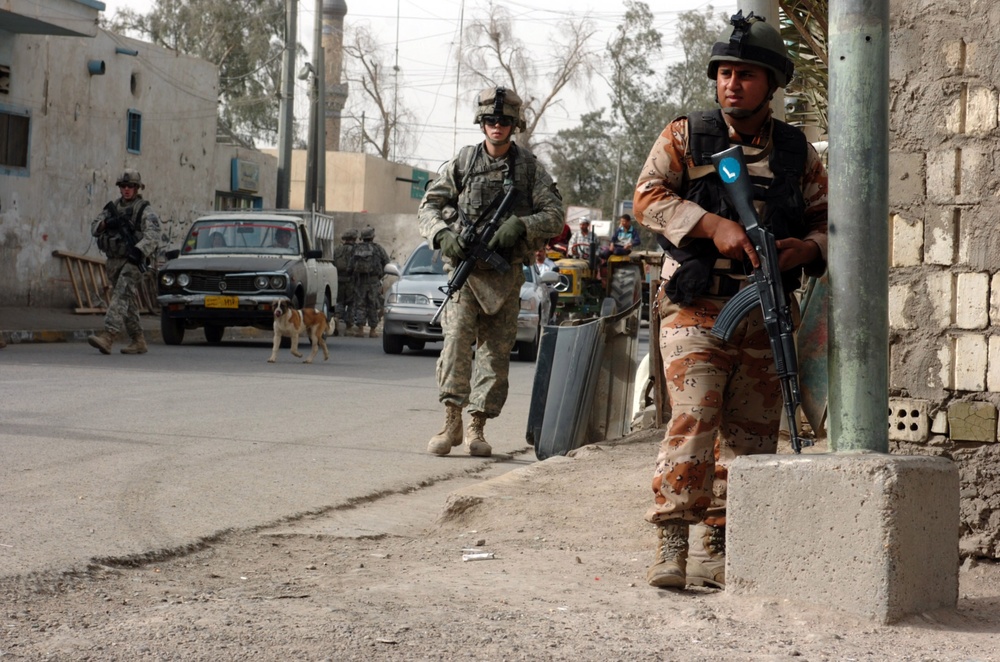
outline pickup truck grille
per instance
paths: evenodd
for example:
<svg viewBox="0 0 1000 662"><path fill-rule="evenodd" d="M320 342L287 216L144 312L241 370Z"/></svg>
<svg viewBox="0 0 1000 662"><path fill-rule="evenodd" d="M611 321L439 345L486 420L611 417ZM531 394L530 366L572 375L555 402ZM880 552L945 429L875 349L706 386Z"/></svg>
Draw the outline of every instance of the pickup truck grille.
<svg viewBox="0 0 1000 662"><path fill-rule="evenodd" d="M207 293L218 293L223 291L234 294L243 293L254 293L258 291L253 282L254 276L235 276L225 277L221 274L203 273L191 273L191 283L185 289L192 292ZM224 280L226 284L226 290L220 290L220 284Z"/></svg>

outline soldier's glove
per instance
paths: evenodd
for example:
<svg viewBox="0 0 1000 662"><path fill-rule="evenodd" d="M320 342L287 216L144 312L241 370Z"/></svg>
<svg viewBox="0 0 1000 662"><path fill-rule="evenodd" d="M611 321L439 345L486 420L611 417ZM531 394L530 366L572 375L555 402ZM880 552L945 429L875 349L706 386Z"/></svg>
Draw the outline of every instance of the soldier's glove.
<svg viewBox="0 0 1000 662"><path fill-rule="evenodd" d="M505 220L496 231L493 237L488 244L488 249L493 250L498 247L507 248L513 247L518 240L526 235L527 229L523 221L516 216L512 215Z"/></svg>
<svg viewBox="0 0 1000 662"><path fill-rule="evenodd" d="M141 251L136 247L129 248L126 254L126 260L134 265L141 267L145 267L145 257Z"/></svg>
<svg viewBox="0 0 1000 662"><path fill-rule="evenodd" d="M454 260L466 260L467 258L461 237L454 231L449 228L446 228L439 231L434 237L434 242L440 249L443 255Z"/></svg>
<svg viewBox="0 0 1000 662"><path fill-rule="evenodd" d="M112 216L105 219L104 224L105 231L110 232L117 232L122 226L122 222L120 218L116 216Z"/></svg>

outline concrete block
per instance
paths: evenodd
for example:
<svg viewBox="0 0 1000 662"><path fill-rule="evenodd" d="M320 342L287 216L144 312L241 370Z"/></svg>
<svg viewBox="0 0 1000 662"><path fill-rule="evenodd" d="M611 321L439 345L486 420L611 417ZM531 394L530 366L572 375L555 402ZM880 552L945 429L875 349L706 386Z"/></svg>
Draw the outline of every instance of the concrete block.
<svg viewBox="0 0 1000 662"><path fill-rule="evenodd" d="M943 410L940 410L934 415L931 427L931 433L939 435L946 435L948 432L948 421L947 412Z"/></svg>
<svg viewBox="0 0 1000 662"><path fill-rule="evenodd" d="M987 390L993 392L1000 392L1000 336L990 336L988 340L988 348L989 362L987 370Z"/></svg>
<svg viewBox="0 0 1000 662"><path fill-rule="evenodd" d="M947 105L947 109L944 115L944 130L950 134L959 134L963 132L965 127L964 118L965 105L961 96L956 96L948 101Z"/></svg>
<svg viewBox="0 0 1000 662"><path fill-rule="evenodd" d="M891 219L891 266L895 267L916 266L921 264L923 259L923 223L919 221L911 222L899 215L893 215Z"/></svg>
<svg viewBox="0 0 1000 662"><path fill-rule="evenodd" d="M937 356L938 362L938 369L936 375L931 368L928 373L927 386L930 388L954 389L954 344L951 342L944 342L938 348Z"/></svg>
<svg viewBox="0 0 1000 662"><path fill-rule="evenodd" d="M926 180L928 197L933 202L941 204L949 204L953 203L957 194L957 186L958 166L960 162L959 153L955 150L930 151L927 155Z"/></svg>
<svg viewBox="0 0 1000 662"><path fill-rule="evenodd" d="M958 596L959 480L957 467L949 460L938 457L890 455L874 453L837 453L796 456L763 455L739 457L729 466L726 575L728 592L806 602L855 614L883 623L893 623L909 615L940 608L955 608Z"/></svg>
<svg viewBox="0 0 1000 662"><path fill-rule="evenodd" d="M926 192L924 172L924 153L918 152L890 151L889 160L889 185L890 207L909 206L919 203L925 198Z"/></svg>
<svg viewBox="0 0 1000 662"><path fill-rule="evenodd" d="M926 300L931 306L931 314L929 318L921 322L920 326L942 332L952 326L953 308L955 297L955 279L953 274L947 271L928 271L924 277L926 290Z"/></svg>
<svg viewBox="0 0 1000 662"><path fill-rule="evenodd" d="M995 183L993 176L993 157L991 153L980 149L966 148L959 151L957 163L960 169L960 186L958 187L956 200L961 203L971 204L991 197Z"/></svg>
<svg viewBox="0 0 1000 662"><path fill-rule="evenodd" d="M910 300L914 293L912 285L909 283L903 284L891 285L889 290L888 311L889 322L890 328L895 330L908 329L913 329L917 326L915 321L909 318L908 311L912 310Z"/></svg>
<svg viewBox="0 0 1000 662"><path fill-rule="evenodd" d="M925 264L951 266L955 261L955 249L958 244L957 238L961 210L949 207L936 209L936 213L930 213L925 221L924 258Z"/></svg>
<svg viewBox="0 0 1000 662"><path fill-rule="evenodd" d="M953 402L948 407L948 423L951 439L957 441L995 442L997 438L997 409L992 403L984 402Z"/></svg>
<svg viewBox="0 0 1000 662"><path fill-rule="evenodd" d="M990 320L992 325L996 326L1000 325L1000 272L991 276L990 288L989 311Z"/></svg>
<svg viewBox="0 0 1000 662"><path fill-rule="evenodd" d="M968 272L958 274L956 281L955 325L963 329L983 329L989 324L989 311L990 275L986 273Z"/></svg>
<svg viewBox="0 0 1000 662"><path fill-rule="evenodd" d="M973 86L968 89L965 118L965 133L976 136L984 136L996 128L998 124L998 101L1000 97L995 89L979 86Z"/></svg>
<svg viewBox="0 0 1000 662"><path fill-rule="evenodd" d="M889 398L889 425L888 432L890 440L922 443L926 441L929 435L929 419L928 414L930 402L926 400L907 398Z"/></svg>
<svg viewBox="0 0 1000 662"><path fill-rule="evenodd" d="M985 335L968 333L955 336L953 360L954 364L953 388L957 390L970 391L985 391L985 381L988 362L988 347Z"/></svg>
<svg viewBox="0 0 1000 662"><path fill-rule="evenodd" d="M962 73L964 69L966 57L966 46L965 41L961 39L945 42L940 45L943 64L947 73L951 75L957 75Z"/></svg>

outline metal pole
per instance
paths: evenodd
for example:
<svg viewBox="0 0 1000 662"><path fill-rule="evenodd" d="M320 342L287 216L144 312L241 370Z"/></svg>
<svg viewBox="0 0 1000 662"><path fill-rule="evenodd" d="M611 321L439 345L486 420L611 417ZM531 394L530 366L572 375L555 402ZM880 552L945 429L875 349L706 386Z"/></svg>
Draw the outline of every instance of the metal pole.
<svg viewBox="0 0 1000 662"><path fill-rule="evenodd" d="M278 134L279 146L277 178L277 188L274 206L279 209L289 208L291 180L292 132L294 121L294 80L295 46L297 39L297 0L285 0L285 44L282 67L282 89L279 108L279 125Z"/></svg>
<svg viewBox="0 0 1000 662"><path fill-rule="evenodd" d="M309 119L305 183L303 209L310 210L314 209L316 186L316 154L317 150L316 135L316 128L318 120L317 104L316 75L314 70L309 81L310 114Z"/></svg>
<svg viewBox="0 0 1000 662"><path fill-rule="evenodd" d="M830 366L829 423L831 449L837 451L860 450L888 452L888 147L889 125L888 98L888 74L889 0L831 0L829 7L829 135L829 270L831 289L829 324L829 362Z"/></svg>
<svg viewBox="0 0 1000 662"><path fill-rule="evenodd" d="M326 110L325 57L323 42L323 0L316 0L316 24L314 48L314 63L316 70L317 109L316 132L316 164L315 183L316 191L315 198L317 210L324 211L326 199L325 189L326 179Z"/></svg>

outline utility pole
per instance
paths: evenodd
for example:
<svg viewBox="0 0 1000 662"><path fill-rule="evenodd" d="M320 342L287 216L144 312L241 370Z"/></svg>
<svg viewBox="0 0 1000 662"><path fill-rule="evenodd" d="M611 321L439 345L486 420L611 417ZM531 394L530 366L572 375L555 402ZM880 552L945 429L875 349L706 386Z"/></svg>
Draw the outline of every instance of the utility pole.
<svg viewBox="0 0 1000 662"><path fill-rule="evenodd" d="M279 128L278 132L279 148L275 206L279 209L287 209L290 205L292 138L294 119L294 79L295 47L297 40L297 0L285 0L285 41L282 66L282 89L279 107Z"/></svg>
<svg viewBox="0 0 1000 662"><path fill-rule="evenodd" d="M316 105L316 123L315 134L316 138L315 157L315 194L316 210L325 211L326 193L325 195L326 173L326 109L325 58L323 40L323 0L315 0L315 19L316 23L314 35L314 66L315 86L317 98Z"/></svg>

